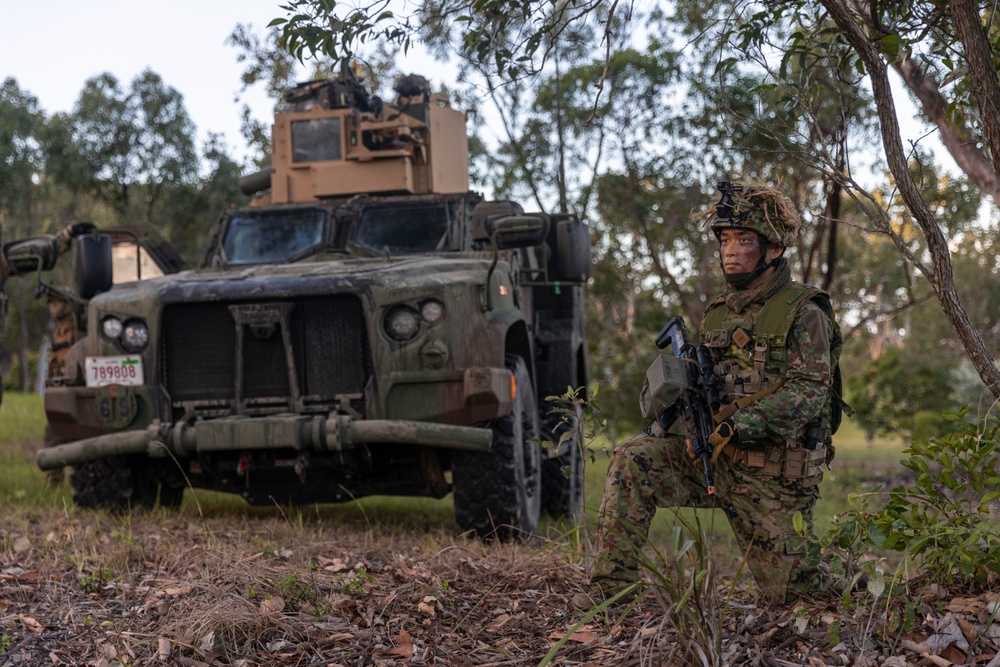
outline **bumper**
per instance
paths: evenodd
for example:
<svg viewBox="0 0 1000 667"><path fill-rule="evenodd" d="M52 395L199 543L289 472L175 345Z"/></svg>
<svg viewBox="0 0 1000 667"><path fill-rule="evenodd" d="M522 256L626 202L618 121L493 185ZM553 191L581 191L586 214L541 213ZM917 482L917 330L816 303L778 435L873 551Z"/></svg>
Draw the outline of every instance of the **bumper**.
<svg viewBox="0 0 1000 667"><path fill-rule="evenodd" d="M37 464L43 470L50 470L118 455L144 454L153 457L173 456L181 459L204 452L257 450L291 447L300 450L342 452L352 449L355 444L378 443L393 443L476 451L490 451L493 435L490 429L428 422L396 420L355 420L347 416L334 414L327 417L281 416L208 420L191 425L180 423L171 425L153 421L146 429L111 433L43 449L37 453Z"/></svg>

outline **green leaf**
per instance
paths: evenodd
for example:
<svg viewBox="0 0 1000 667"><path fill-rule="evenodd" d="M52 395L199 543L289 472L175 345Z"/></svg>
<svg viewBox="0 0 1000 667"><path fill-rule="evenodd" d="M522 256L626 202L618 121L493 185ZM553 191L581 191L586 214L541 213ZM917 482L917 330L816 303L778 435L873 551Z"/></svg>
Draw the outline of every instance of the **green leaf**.
<svg viewBox="0 0 1000 667"><path fill-rule="evenodd" d="M885 591L885 580L883 572L880 568L876 568L874 572L869 577L867 584L867 589L875 598L879 598Z"/></svg>
<svg viewBox="0 0 1000 667"><path fill-rule="evenodd" d="M798 535L804 535L806 532L806 524L803 517L802 513L798 511L793 514L792 521L793 528Z"/></svg>
<svg viewBox="0 0 1000 667"><path fill-rule="evenodd" d="M884 549L886 544L886 536L876 525L870 524L867 528L867 532L870 543L877 549Z"/></svg>
<svg viewBox="0 0 1000 667"><path fill-rule="evenodd" d="M888 60L892 61L897 59L902 46L902 42L898 35L886 35L879 40L879 51L886 56Z"/></svg>

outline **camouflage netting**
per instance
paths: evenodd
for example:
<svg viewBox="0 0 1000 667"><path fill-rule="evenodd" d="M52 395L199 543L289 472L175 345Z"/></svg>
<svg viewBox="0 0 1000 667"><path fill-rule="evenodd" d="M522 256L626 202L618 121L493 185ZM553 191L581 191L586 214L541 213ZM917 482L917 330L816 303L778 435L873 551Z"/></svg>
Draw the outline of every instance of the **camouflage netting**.
<svg viewBox="0 0 1000 667"><path fill-rule="evenodd" d="M778 191L763 184L748 182L735 184L742 186L742 190L733 191L729 202L732 207L732 214L729 220L719 220L716 204L691 216L696 223L707 226L718 236L721 230L727 228L750 229L764 236L770 243L784 247L792 247L798 237L801 227L801 219L792 202Z"/></svg>

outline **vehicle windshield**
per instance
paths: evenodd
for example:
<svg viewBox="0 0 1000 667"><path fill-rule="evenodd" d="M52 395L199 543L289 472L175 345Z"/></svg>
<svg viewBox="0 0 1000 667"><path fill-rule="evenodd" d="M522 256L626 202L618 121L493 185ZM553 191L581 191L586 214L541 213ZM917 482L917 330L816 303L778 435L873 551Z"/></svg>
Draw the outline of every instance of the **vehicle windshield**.
<svg viewBox="0 0 1000 667"><path fill-rule="evenodd" d="M227 224L223 241L223 248L229 264L277 263L291 260L323 243L325 212L319 209L300 209L291 211L244 212L232 215Z"/></svg>
<svg viewBox="0 0 1000 667"><path fill-rule="evenodd" d="M359 216L351 240L359 246L377 254L386 249L393 254L402 254L432 252L445 249L449 224L449 218L446 207L442 204L409 204L396 206L375 206L366 208Z"/></svg>

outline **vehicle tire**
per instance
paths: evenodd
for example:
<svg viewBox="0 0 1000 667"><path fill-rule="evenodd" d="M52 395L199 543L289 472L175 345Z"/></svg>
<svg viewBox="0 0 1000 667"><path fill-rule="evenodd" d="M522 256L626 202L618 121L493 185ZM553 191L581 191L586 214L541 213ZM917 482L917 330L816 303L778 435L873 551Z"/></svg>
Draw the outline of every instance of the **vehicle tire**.
<svg viewBox="0 0 1000 667"><path fill-rule="evenodd" d="M512 414L492 420L493 442L490 452L469 452L457 450L452 454L452 472L456 520L462 531L474 531L480 538L523 539L536 531L541 507L541 457L537 409L534 392L525 362L519 357L507 356L507 366L515 376L516 398Z"/></svg>
<svg viewBox="0 0 1000 667"><path fill-rule="evenodd" d="M120 511L125 511L135 508L151 508L159 504L162 508L174 509L180 506L184 491L183 480L173 461L150 460L133 457L114 456L77 465L72 468L70 477L74 504L84 508L102 508Z"/></svg>
<svg viewBox="0 0 1000 667"><path fill-rule="evenodd" d="M545 513L554 518L575 521L579 520L584 498L584 462L578 427L582 419L582 409L577 407L575 419L571 423L563 422L563 414L547 414L552 405L546 405L543 419L543 439L556 444L567 430L575 434L564 443L565 451L560 455L545 459L542 465L542 508Z"/></svg>

